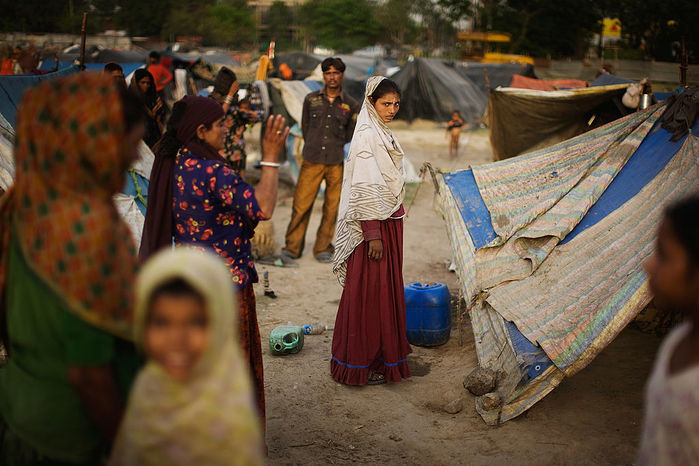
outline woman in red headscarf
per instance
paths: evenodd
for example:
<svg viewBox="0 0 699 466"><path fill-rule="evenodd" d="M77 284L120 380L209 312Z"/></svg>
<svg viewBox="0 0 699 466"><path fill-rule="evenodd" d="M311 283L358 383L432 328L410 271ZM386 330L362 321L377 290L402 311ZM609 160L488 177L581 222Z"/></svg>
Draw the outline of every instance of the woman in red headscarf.
<svg viewBox="0 0 699 466"><path fill-rule="evenodd" d="M244 182L218 153L224 145L225 131L223 123L224 113L221 105L212 99L201 97L185 97L174 105L167 132L156 147L156 155L149 187L148 207L141 249L141 257L145 258L161 248L175 244L212 250L225 260L238 291L241 341L251 366L260 414L264 420L264 390L261 343L257 321L253 284L259 280L252 259L250 240L259 221L271 218L276 203L279 165L277 161L289 131L282 116L269 117L263 142L262 174L256 189Z"/></svg>
<svg viewBox="0 0 699 466"><path fill-rule="evenodd" d="M135 249L127 226L122 222L111 198L122 187L124 172L137 156L137 145L144 133L140 104L125 92L119 93L111 77L93 73L80 73L66 78L49 80L26 92L19 109L15 150L16 172L13 186L0 199L0 334L10 357L0 372L0 464L98 464L108 449L122 416L125 397L139 364L131 339L133 282L136 264Z"/></svg>

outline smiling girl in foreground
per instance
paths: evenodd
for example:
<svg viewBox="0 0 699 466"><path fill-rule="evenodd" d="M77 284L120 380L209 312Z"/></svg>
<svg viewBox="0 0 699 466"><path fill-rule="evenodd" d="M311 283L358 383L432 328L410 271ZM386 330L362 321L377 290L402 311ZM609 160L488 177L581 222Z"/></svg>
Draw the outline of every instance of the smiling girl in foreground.
<svg viewBox="0 0 699 466"><path fill-rule="evenodd" d="M234 321L237 315L230 274L219 258L205 252L182 248L157 254L146 264L138 280L135 325L135 339L149 359L135 382L110 463L114 465L201 465L263 464L262 440L254 403L248 367L241 356Z"/></svg>
<svg viewBox="0 0 699 466"><path fill-rule="evenodd" d="M684 313L685 321L671 332L662 344L646 389L646 407L644 428L637 465L673 464L697 464L699 460L699 196L695 195L668 208L658 230L656 252L643 264L649 276L649 284L658 306Z"/></svg>

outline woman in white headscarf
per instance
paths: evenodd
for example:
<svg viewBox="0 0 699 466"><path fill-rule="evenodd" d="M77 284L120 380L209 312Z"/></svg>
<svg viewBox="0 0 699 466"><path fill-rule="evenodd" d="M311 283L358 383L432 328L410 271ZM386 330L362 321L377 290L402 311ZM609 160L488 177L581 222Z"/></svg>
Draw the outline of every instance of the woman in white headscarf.
<svg viewBox="0 0 699 466"><path fill-rule="evenodd" d="M368 80L363 104L359 114L348 158L345 165L336 233L336 250L334 258L334 271L344 288L335 323L332 347L331 373L335 380L349 385L381 384L387 381L396 382L411 376L406 359L411 350L406 335L405 301L402 272L403 252L403 207L405 176L403 164L403 150L387 125L399 110L401 91L394 81L376 75Z"/></svg>

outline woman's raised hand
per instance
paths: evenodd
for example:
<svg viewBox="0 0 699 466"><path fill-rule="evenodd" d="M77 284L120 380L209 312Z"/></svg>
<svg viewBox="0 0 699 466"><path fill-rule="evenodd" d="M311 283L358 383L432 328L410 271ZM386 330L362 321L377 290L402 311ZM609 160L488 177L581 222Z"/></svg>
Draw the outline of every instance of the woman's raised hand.
<svg viewBox="0 0 699 466"><path fill-rule="evenodd" d="M285 118L280 115L270 115L267 121L265 134L262 143L262 161L276 163L278 160L286 141L289 132L289 128L286 124Z"/></svg>

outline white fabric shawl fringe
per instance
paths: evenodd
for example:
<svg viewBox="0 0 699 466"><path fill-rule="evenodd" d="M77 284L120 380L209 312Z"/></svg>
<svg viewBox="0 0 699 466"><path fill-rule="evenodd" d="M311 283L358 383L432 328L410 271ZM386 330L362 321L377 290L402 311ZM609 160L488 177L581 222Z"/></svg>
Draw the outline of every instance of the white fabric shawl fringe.
<svg viewBox="0 0 699 466"><path fill-rule="evenodd" d="M361 221L378 220L385 220L398 210L404 199L405 172L403 164L404 152L386 124L379 116L369 98L381 81L387 78L380 76L373 76L367 82L365 96L357 121L343 175L343 181L335 237L335 249L333 271L343 287L345 282L347 260L354 250L363 240Z"/></svg>

